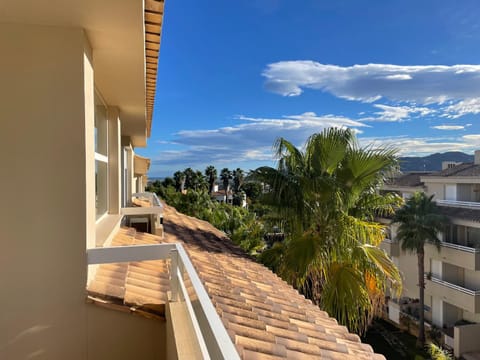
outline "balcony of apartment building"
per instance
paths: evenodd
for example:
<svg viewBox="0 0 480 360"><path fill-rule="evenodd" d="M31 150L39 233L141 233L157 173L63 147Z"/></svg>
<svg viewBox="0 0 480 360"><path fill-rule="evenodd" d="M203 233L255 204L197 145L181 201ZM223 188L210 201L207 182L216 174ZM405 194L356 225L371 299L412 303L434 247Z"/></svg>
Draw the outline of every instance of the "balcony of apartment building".
<svg viewBox="0 0 480 360"><path fill-rule="evenodd" d="M458 308L474 314L480 312L480 279L475 272L452 264L435 260L431 260L431 272L426 274L426 282L425 293L450 304Z"/></svg>
<svg viewBox="0 0 480 360"><path fill-rule="evenodd" d="M458 179L459 183L445 184L442 185L443 189L438 193L443 193L444 196L436 200L437 204L441 206L448 206L471 209L480 209L480 183L462 183L459 181L472 181L468 179ZM437 192L437 196L439 195Z"/></svg>
<svg viewBox="0 0 480 360"><path fill-rule="evenodd" d="M480 270L480 229L467 226L453 224L448 226L442 236L443 237L440 249L431 244L426 244L426 253L431 258L440 260L459 267L474 271Z"/></svg>
<svg viewBox="0 0 480 360"><path fill-rule="evenodd" d="M163 235L163 206L155 193L149 192L141 192L132 194L131 200L127 204L127 206L121 209L121 213L124 217L124 224L139 231L159 235Z"/></svg>

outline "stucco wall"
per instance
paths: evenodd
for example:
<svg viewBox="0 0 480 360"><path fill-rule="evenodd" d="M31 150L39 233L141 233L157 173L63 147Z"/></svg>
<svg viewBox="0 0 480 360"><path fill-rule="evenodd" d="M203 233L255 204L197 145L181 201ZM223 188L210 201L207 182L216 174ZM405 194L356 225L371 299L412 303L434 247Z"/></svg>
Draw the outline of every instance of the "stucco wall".
<svg viewBox="0 0 480 360"><path fill-rule="evenodd" d="M148 319L130 314L103 308L93 305L88 305L87 311L88 321L88 360L103 360L107 359L124 360L161 360L166 358L166 323L158 320Z"/></svg>
<svg viewBox="0 0 480 360"><path fill-rule="evenodd" d="M402 275L403 283L403 296L414 298L418 298L419 294L418 286L417 261L417 255L413 254L400 250L400 255L398 258L398 267Z"/></svg>
<svg viewBox="0 0 480 360"><path fill-rule="evenodd" d="M0 209L1 234L0 239L2 247L0 253L2 294L0 301L0 359L85 359L87 355L85 289L87 270L85 252L88 229L86 170L86 122L94 120L86 118L84 57L86 42L82 29L4 24L0 24L0 100L0 160L2 172L2 205Z"/></svg>
<svg viewBox="0 0 480 360"><path fill-rule="evenodd" d="M465 280L465 287L472 290L480 290L480 271L475 271L466 269L464 270Z"/></svg>
<svg viewBox="0 0 480 360"><path fill-rule="evenodd" d="M454 329L454 355L457 357L467 352L480 351L480 344L479 340L480 328L480 324L475 324L471 325L467 325L456 327Z"/></svg>
<svg viewBox="0 0 480 360"><path fill-rule="evenodd" d="M441 200L445 198L445 193L444 184L438 183L426 183L426 193L429 195L435 195L434 199L437 200Z"/></svg>

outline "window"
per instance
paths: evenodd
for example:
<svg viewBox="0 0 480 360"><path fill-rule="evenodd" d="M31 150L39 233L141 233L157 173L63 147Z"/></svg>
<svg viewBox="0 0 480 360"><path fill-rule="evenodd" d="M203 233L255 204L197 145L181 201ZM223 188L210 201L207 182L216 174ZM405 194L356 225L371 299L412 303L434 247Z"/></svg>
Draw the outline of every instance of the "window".
<svg viewBox="0 0 480 360"><path fill-rule="evenodd" d="M95 95L95 135L94 133L95 141L95 185L96 207L96 219L98 219L106 213L108 209L108 129L107 108L97 93Z"/></svg>

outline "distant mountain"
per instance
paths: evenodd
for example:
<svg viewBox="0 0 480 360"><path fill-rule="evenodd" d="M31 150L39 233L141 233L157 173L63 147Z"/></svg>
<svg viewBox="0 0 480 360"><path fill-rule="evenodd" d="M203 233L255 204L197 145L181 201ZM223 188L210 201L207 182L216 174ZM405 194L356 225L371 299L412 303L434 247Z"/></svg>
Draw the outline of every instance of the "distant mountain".
<svg viewBox="0 0 480 360"><path fill-rule="evenodd" d="M437 153L433 154L423 157L400 157L400 167L402 172L417 171L437 171L441 170L443 161L466 162L474 162L474 156L466 154L462 152L447 152L443 153Z"/></svg>

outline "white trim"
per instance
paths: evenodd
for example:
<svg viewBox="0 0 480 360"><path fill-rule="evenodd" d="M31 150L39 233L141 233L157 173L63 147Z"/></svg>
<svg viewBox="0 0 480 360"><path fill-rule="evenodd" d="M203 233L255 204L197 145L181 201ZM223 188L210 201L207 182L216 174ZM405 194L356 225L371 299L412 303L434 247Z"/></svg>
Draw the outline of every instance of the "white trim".
<svg viewBox="0 0 480 360"><path fill-rule="evenodd" d="M476 209L480 209L480 202L465 201L451 200L436 200L437 205L445 206L460 207L465 208Z"/></svg>
<svg viewBox="0 0 480 360"><path fill-rule="evenodd" d="M95 159L96 161L100 161L106 163L108 163L108 156L104 155L100 153L95 152Z"/></svg>
<svg viewBox="0 0 480 360"><path fill-rule="evenodd" d="M170 256L170 251L176 248L175 244L154 244L152 245L142 245L122 246L87 249L87 261L89 265L111 263L154 260L166 259Z"/></svg>
<svg viewBox="0 0 480 360"><path fill-rule="evenodd" d="M207 360L211 359L208 352L207 346L201 331L199 323L189 297L187 295L184 299L189 315L190 313L190 318L194 331L196 335L202 356L203 360ZM186 288L179 268L177 266L177 279L180 286L181 292L184 294L189 294Z"/></svg>
<svg viewBox="0 0 480 360"><path fill-rule="evenodd" d="M162 214L163 212L163 207L157 206L152 206L150 207L131 207L121 208L121 214L124 215L141 215L158 214Z"/></svg>
<svg viewBox="0 0 480 360"><path fill-rule="evenodd" d="M200 307L213 334L213 338L217 343L215 347L219 354L212 354L214 358L219 358L231 360L240 360L238 353L229 336L204 287L197 273L183 247L179 244L177 244L177 251L185 270L190 278L191 284L196 293ZM188 296L188 292L184 295ZM212 349L210 349L210 353L212 353Z"/></svg>

